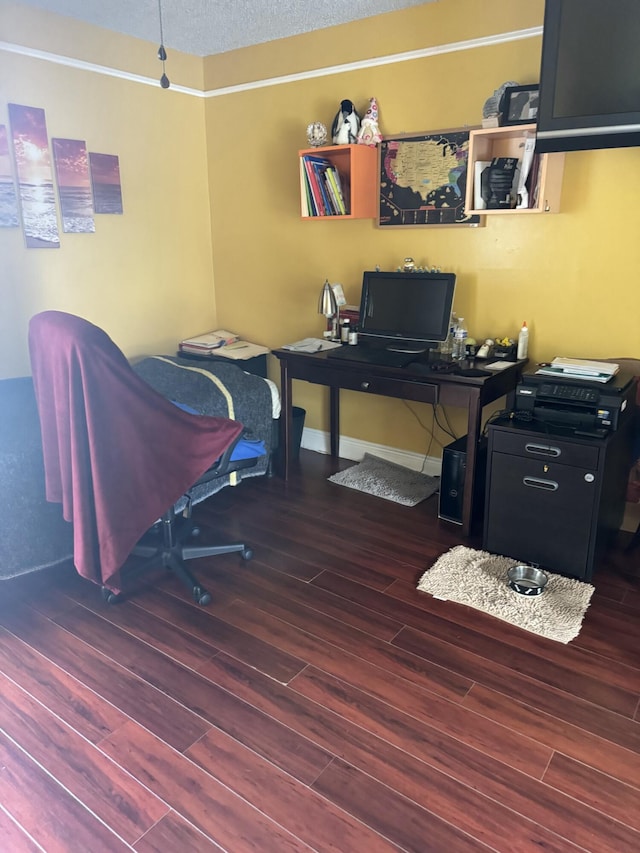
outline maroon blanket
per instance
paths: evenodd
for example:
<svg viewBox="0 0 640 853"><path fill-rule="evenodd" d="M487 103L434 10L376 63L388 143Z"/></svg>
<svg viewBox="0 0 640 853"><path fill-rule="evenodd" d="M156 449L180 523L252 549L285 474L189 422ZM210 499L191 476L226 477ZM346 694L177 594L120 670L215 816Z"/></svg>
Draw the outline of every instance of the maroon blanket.
<svg viewBox="0 0 640 853"><path fill-rule="evenodd" d="M170 506L178 500L242 432L242 424L225 418L197 416L184 412L156 392L133 372L126 358L103 330L78 317L53 310L33 316L30 324L29 343L35 391L40 417L43 444L47 500L62 503L64 518L74 525L74 562L79 574L119 592L118 572L138 540Z"/></svg>

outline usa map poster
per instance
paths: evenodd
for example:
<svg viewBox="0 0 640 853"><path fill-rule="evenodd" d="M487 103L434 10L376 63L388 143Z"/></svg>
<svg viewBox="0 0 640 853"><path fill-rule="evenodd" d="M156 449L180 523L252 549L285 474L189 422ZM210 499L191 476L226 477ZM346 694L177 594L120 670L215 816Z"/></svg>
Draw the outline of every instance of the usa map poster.
<svg viewBox="0 0 640 853"><path fill-rule="evenodd" d="M467 216L464 205L466 187L470 129L456 129L384 139L380 144L380 190L378 226L383 227L400 227L434 225L480 225L481 216Z"/></svg>

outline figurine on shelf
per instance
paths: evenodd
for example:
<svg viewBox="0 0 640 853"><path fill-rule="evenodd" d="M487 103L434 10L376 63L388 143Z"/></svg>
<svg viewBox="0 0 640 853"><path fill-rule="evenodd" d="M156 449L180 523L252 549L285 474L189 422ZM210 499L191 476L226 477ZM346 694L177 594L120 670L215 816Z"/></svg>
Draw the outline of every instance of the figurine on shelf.
<svg viewBox="0 0 640 853"><path fill-rule="evenodd" d="M320 122L313 122L308 125L307 130L307 138L308 142L311 147L319 147L325 144L327 139L327 129L325 125Z"/></svg>
<svg viewBox="0 0 640 853"><path fill-rule="evenodd" d="M369 106L362 120L360 128L357 137L357 142L374 148L382 139L378 123L378 106L375 96L370 99Z"/></svg>
<svg viewBox="0 0 640 853"><path fill-rule="evenodd" d="M358 133L360 126L360 117L352 101L346 99L341 101L340 108L333 121L332 128L332 142L337 145L351 144L356 143Z"/></svg>
<svg viewBox="0 0 640 853"><path fill-rule="evenodd" d="M482 126L486 128L501 126L502 121L502 111L504 106L502 102L504 97L505 89L520 85L513 81L507 81L494 91L492 96L487 99L484 104L482 114Z"/></svg>

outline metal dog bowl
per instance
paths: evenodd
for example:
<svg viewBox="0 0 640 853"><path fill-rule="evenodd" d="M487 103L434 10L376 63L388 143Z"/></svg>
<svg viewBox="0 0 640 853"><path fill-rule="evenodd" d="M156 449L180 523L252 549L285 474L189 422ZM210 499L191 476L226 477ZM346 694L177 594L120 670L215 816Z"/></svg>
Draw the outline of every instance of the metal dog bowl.
<svg viewBox="0 0 640 853"><path fill-rule="evenodd" d="M527 565L516 565L509 569L507 573L511 589L523 595L534 596L542 593L549 577L541 570Z"/></svg>

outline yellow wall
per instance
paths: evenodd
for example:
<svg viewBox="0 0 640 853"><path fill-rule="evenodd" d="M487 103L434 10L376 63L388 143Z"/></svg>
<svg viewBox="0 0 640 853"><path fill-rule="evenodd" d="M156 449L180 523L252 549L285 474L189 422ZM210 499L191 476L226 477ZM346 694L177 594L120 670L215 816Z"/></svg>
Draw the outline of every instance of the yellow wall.
<svg viewBox="0 0 640 853"><path fill-rule="evenodd" d="M443 0L377 18L210 58L197 67L181 56L166 69L174 82L211 91L207 100L0 53L0 111L8 100L45 107L50 134L86 138L90 148L121 155L125 217L98 217L96 235L62 235L61 251L24 250L20 233L0 233L2 256L9 254L8 309L0 318L2 371L11 376L26 366L24 338L28 315L47 306L83 312L107 328L128 353L171 348L177 339L217 323L272 347L322 331L316 303L323 279L342 282L349 302L357 302L362 271L377 264L392 270L405 255L458 273L456 307L473 335L515 334L524 318L531 325L530 356L539 361L557 354L600 357L640 355L638 270L640 263L636 194L640 176L640 148L567 154L560 215L487 217L485 228L378 229L373 221L300 221L297 149L306 147L305 126L314 119L330 125L340 100L348 96L364 111L372 94L378 98L383 134L390 135L480 124L483 101L504 81L536 82L541 44L539 36L416 59L251 87L251 82L369 58L541 26L543 1ZM419 452L426 450L425 432L402 402L345 393L343 404L343 434ZM105 42L114 46L114 64L133 73L158 75L143 43L128 40L125 48L113 35L90 29L101 58L92 60L83 38L83 60L109 62ZM307 409L307 426L326 429L326 391L296 382L293 401ZM412 406L427 425L432 417L428 407ZM23 26L19 36L26 41L29 28Z"/></svg>
<svg viewBox="0 0 640 853"><path fill-rule="evenodd" d="M300 221L297 149L306 147L305 127L313 119L329 125L342 98L349 97L364 111L372 94L379 100L382 133L390 135L480 124L483 101L505 80L538 81L541 38L532 38L303 80L212 98L207 105L207 119L217 304L226 324L272 346L321 332L321 318L315 314L318 294L325 277L343 283L349 303L358 301L362 271L376 265L393 270L405 256L458 273L455 307L474 336L515 335L525 318L530 326L530 357L541 361L557 354L598 357L636 355L640 352L638 269L640 265L636 195L640 177L640 148L568 154L560 215L487 217L485 228L378 229L373 221ZM205 79L209 86L233 84L341 62L539 26L544 4L444 0L369 21L205 60ZM402 403L343 391L342 431L345 435L420 452L426 448L425 431ZM294 401L308 410L307 426L327 429L326 390L295 382ZM412 406L426 424L432 423L428 407ZM451 413L458 432L465 430L459 413ZM623 323L635 330L623 339L619 331Z"/></svg>
<svg viewBox="0 0 640 853"><path fill-rule="evenodd" d="M22 229L0 228L0 289L0 377L28 374L27 327L29 318L38 311L54 308L79 314L103 327L130 356L157 351L172 352L178 339L213 327L217 321L214 296L203 99L57 64L0 50L0 123L8 125L7 102L44 108L49 137L83 139L90 151L119 155L124 215L97 215L95 234L60 234L60 249L26 249ZM0 7L0 31L4 40L66 55L76 39L82 61L105 64L108 58L102 41L118 42L112 35L23 7L2 3ZM154 46L131 38L118 43L117 56L127 56L126 72L160 74ZM190 84L202 79L202 62L198 61L199 74L194 76L190 56L183 62L173 59ZM146 65L147 53L156 63Z"/></svg>

